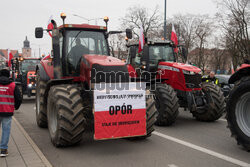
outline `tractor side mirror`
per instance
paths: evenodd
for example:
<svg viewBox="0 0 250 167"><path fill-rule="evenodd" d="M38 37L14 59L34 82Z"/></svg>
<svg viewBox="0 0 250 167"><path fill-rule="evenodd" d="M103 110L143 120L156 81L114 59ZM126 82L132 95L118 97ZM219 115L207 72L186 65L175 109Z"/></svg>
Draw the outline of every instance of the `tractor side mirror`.
<svg viewBox="0 0 250 167"><path fill-rule="evenodd" d="M128 39L132 39L132 30L130 29L126 29L126 36Z"/></svg>
<svg viewBox="0 0 250 167"><path fill-rule="evenodd" d="M35 29L35 37L38 38L43 38L43 28L42 27L38 27L36 28Z"/></svg>

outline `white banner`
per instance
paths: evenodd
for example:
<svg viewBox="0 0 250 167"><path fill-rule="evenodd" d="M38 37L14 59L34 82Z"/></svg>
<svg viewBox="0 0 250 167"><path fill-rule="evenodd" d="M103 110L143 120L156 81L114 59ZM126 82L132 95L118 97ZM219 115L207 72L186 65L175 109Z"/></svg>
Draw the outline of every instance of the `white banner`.
<svg viewBox="0 0 250 167"><path fill-rule="evenodd" d="M104 83L99 83L101 84L95 84L94 97L94 106L95 112L105 111L109 111L111 105L112 106L119 106L121 107L125 105L126 106L131 105L133 109L144 109L146 108L146 104L145 89L145 83L140 83L140 84L144 85L140 87L138 85L139 83L112 83L112 85L110 88L110 85L106 86L108 84ZM127 89L120 89L122 88L129 88ZM108 89L111 88L112 87L112 89Z"/></svg>

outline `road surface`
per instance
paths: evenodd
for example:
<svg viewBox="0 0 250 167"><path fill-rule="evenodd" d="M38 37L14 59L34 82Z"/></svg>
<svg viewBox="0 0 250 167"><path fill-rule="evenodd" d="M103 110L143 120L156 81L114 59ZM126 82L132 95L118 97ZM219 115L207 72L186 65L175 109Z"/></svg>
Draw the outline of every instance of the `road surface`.
<svg viewBox="0 0 250 167"><path fill-rule="evenodd" d="M14 115L54 167L66 167L70 166L75 167L81 166L102 167L150 167L154 166L161 167L206 167L215 166L217 167L250 166L250 154L237 145L236 141L230 137L230 131L226 128L227 124L224 118L212 123L199 122L192 118L191 114L182 110L175 124L170 127L155 127L155 131L151 137L145 140L139 141L132 141L123 139L100 141L94 141L91 136L94 135L90 133L83 135L84 138L80 145L64 148L55 148L50 141L48 129L44 129L37 127L35 120L35 103L34 98L26 98L18 111Z"/></svg>

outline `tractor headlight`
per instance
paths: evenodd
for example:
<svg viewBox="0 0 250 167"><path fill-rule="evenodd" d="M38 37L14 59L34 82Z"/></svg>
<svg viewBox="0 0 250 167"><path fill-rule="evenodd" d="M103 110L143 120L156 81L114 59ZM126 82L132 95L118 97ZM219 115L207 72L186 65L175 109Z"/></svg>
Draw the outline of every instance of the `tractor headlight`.
<svg viewBox="0 0 250 167"><path fill-rule="evenodd" d="M32 84L28 84L28 87L31 88L32 86Z"/></svg>

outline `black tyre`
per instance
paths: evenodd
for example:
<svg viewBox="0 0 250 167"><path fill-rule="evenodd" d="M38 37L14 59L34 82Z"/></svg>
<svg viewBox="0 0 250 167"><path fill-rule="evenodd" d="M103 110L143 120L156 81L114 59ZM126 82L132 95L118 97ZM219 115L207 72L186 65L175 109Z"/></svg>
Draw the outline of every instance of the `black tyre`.
<svg viewBox="0 0 250 167"><path fill-rule="evenodd" d="M176 120L177 117L179 113L179 107L178 98L176 94L176 93L172 87L166 84L160 84L156 86L155 95L155 105L158 112L158 115L155 124L159 126L169 126L173 124Z"/></svg>
<svg viewBox="0 0 250 167"><path fill-rule="evenodd" d="M44 97L44 95L46 86L46 82L41 80L40 78L39 71L37 71L36 80L36 112L36 121L38 126L42 128L47 128L47 111L46 104L44 100L48 98Z"/></svg>
<svg viewBox="0 0 250 167"><path fill-rule="evenodd" d="M51 138L52 143L57 147L62 146L68 146L76 144L80 142L82 138L83 132L85 131L86 121L84 114L85 109L83 105L81 95L80 97L80 92L76 86L72 85L58 85L56 86L52 86L50 90L47 103L48 121L48 126Z"/></svg>
<svg viewBox="0 0 250 167"><path fill-rule="evenodd" d="M154 126L156 119L157 112L155 106L155 102L153 96L153 94L151 94L147 96L146 101L146 127L147 135L138 137L131 137L127 139L132 140L136 140L145 139L151 136L151 135L154 130Z"/></svg>
<svg viewBox="0 0 250 167"><path fill-rule="evenodd" d="M225 110L225 99L220 87L217 85L211 82L207 82L209 83L203 83L203 91L206 95L209 91L210 93L210 97L212 98L212 102L208 104L208 106L201 110L195 111L192 112L193 115L197 120L207 122L211 122L219 119L222 115Z"/></svg>
<svg viewBox="0 0 250 167"><path fill-rule="evenodd" d="M17 85L18 88L20 92L21 98L22 100L23 98L23 96L22 85Z"/></svg>
<svg viewBox="0 0 250 167"><path fill-rule="evenodd" d="M231 132L233 137L236 139L238 144L243 146L246 150L250 151L250 77L245 77L235 84L235 86L231 92L230 93L226 108L227 114L226 119L227 117L228 127Z"/></svg>
<svg viewBox="0 0 250 167"><path fill-rule="evenodd" d="M155 106L155 102L153 98L153 94L152 97L150 94L150 96L146 98L146 114L147 118L146 123L147 135L143 138L146 138L150 136L151 136L151 134L154 130L154 125L156 121L157 110L156 110Z"/></svg>

